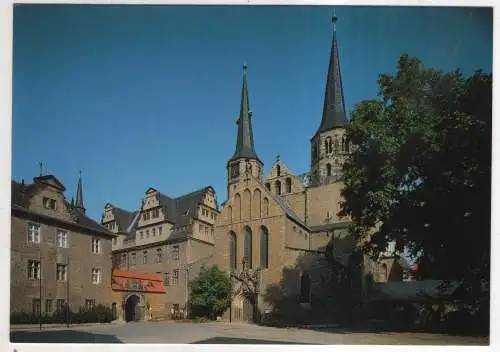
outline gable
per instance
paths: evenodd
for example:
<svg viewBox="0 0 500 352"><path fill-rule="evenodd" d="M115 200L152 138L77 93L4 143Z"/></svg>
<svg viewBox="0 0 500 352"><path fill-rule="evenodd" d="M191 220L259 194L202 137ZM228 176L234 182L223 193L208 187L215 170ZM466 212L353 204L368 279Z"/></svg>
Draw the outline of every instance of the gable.
<svg viewBox="0 0 500 352"><path fill-rule="evenodd" d="M47 176L42 176L34 178L35 183L42 183L50 186L62 192L63 192L67 189L65 187L55 176L51 175L45 175Z"/></svg>

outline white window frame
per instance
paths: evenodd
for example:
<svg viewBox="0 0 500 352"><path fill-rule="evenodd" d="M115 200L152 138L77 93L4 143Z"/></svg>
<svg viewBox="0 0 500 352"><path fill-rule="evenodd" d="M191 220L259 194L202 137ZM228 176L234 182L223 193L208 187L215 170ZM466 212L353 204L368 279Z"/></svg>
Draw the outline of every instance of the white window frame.
<svg viewBox="0 0 500 352"><path fill-rule="evenodd" d="M28 223L27 228L27 239L28 243L40 244L41 240L41 226L38 224L32 223Z"/></svg>
<svg viewBox="0 0 500 352"><path fill-rule="evenodd" d="M68 248L68 243L69 235L68 231L57 229L56 236L56 241L57 247L62 248Z"/></svg>
<svg viewBox="0 0 500 352"><path fill-rule="evenodd" d="M58 264L60 263L56 264L56 280L59 281L67 281L68 274L67 271L67 265L65 264Z"/></svg>
<svg viewBox="0 0 500 352"><path fill-rule="evenodd" d="M30 280L39 280L41 276L41 265L39 260L36 260L30 259L27 264L28 278Z"/></svg>
<svg viewBox="0 0 500 352"><path fill-rule="evenodd" d="M99 268L92 268L91 271L91 280L92 284L96 285L101 284L102 280L102 276L101 269Z"/></svg>
<svg viewBox="0 0 500 352"><path fill-rule="evenodd" d="M92 238L91 245L92 249L92 253L97 254L101 254L102 252L101 239L97 238Z"/></svg>

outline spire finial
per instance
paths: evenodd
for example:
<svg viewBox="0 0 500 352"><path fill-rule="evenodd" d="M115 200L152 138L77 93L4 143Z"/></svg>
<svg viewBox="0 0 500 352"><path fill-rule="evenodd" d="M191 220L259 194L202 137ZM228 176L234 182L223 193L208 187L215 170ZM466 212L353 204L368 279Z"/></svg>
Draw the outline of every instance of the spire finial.
<svg viewBox="0 0 500 352"><path fill-rule="evenodd" d="M249 64L245 63L243 65L243 70L246 72L248 69L248 65Z"/></svg>
<svg viewBox="0 0 500 352"><path fill-rule="evenodd" d="M43 162L39 162L39 173L40 175L38 176L42 177L43 175Z"/></svg>
<svg viewBox="0 0 500 352"><path fill-rule="evenodd" d="M75 203L74 207L83 213L85 213L85 210L83 196L82 176L82 172L83 171L79 170L79 176L77 185L77 189Z"/></svg>
<svg viewBox="0 0 500 352"><path fill-rule="evenodd" d="M335 32L336 30L336 23L338 20L338 16L337 18L336 14L334 10L334 16L333 14L332 19L334 30Z"/></svg>
<svg viewBox="0 0 500 352"><path fill-rule="evenodd" d="M276 162L279 162L280 160L280 154L277 154L276 158Z"/></svg>

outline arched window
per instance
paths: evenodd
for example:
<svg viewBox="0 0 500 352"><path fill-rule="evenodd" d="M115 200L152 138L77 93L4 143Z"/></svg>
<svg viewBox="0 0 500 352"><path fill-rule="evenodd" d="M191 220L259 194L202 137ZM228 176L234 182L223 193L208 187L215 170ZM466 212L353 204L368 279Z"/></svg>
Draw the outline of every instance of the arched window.
<svg viewBox="0 0 500 352"><path fill-rule="evenodd" d="M346 147L345 138L346 137L342 136L341 143L341 148L342 152L345 152L346 151Z"/></svg>
<svg viewBox="0 0 500 352"><path fill-rule="evenodd" d="M233 215L232 208L231 206L228 206L228 219L231 223L233 219Z"/></svg>
<svg viewBox="0 0 500 352"><path fill-rule="evenodd" d="M233 216L234 214L234 219L237 221L241 219L241 198L240 194L237 193L235 196L235 205L233 211L234 211Z"/></svg>
<svg viewBox="0 0 500 352"><path fill-rule="evenodd" d="M300 301L301 303L305 303L310 302L310 292L311 286L310 277L308 273L302 273L301 277L300 286Z"/></svg>
<svg viewBox="0 0 500 352"><path fill-rule="evenodd" d="M331 167L332 169L331 164L328 163L326 166L326 172L327 176L331 176L332 172Z"/></svg>
<svg viewBox="0 0 500 352"><path fill-rule="evenodd" d="M268 250L269 252L268 243L268 232L267 228L263 226L260 231L260 262L261 268L266 269L268 268Z"/></svg>
<svg viewBox="0 0 500 352"><path fill-rule="evenodd" d="M286 178L286 191L287 193L291 193L291 189L292 181L290 177Z"/></svg>
<svg viewBox="0 0 500 352"><path fill-rule="evenodd" d="M278 178L281 174L281 171L279 163L277 166L276 164L276 170Z"/></svg>
<svg viewBox="0 0 500 352"><path fill-rule="evenodd" d="M251 229L247 226L246 225L244 232L244 259L246 264L248 268L252 269L252 233Z"/></svg>
<svg viewBox="0 0 500 352"><path fill-rule="evenodd" d="M271 191L271 187L270 183L266 183L265 185L268 190Z"/></svg>
<svg viewBox="0 0 500 352"><path fill-rule="evenodd" d="M237 248L236 235L232 230L229 234L229 270L231 271L235 271L237 267Z"/></svg>
<svg viewBox="0 0 500 352"><path fill-rule="evenodd" d="M345 150L348 154L350 151L350 143L348 139L346 137L345 142Z"/></svg>
<svg viewBox="0 0 500 352"><path fill-rule="evenodd" d="M329 139L327 139L324 141L324 145L325 153L328 154L329 152Z"/></svg>
<svg viewBox="0 0 500 352"><path fill-rule="evenodd" d="M278 179L275 183L275 191L277 195L281 195L281 183Z"/></svg>
<svg viewBox="0 0 500 352"><path fill-rule="evenodd" d="M268 198L264 198L263 203L263 216L269 216L269 202Z"/></svg>

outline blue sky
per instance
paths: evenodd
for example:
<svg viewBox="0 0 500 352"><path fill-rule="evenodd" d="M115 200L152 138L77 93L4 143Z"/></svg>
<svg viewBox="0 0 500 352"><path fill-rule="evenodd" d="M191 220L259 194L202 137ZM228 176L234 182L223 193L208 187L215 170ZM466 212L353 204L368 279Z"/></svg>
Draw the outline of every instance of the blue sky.
<svg viewBox="0 0 500 352"><path fill-rule="evenodd" d="M38 172L38 162L43 161L48 173L54 174L67 186L67 199L74 195L79 169L83 170L84 194L88 214L99 220L104 204L108 202L129 210L137 209L147 187L154 187L171 196L178 196L208 185L215 186L220 204L226 197L226 163L234 151L236 135L236 119L239 112L243 62L249 64L249 90L256 150L267 172L279 152L283 161L297 174L309 169L310 140L321 120L325 82L331 43L333 7L154 6L25 5L14 8L13 65L13 179L30 181ZM426 66L450 70L459 68L468 75L475 69L492 70L492 12L487 10L460 8L336 7L340 56L347 110L360 100L375 98L377 91L376 79L380 72L394 72L398 58L404 52L418 56Z"/></svg>

